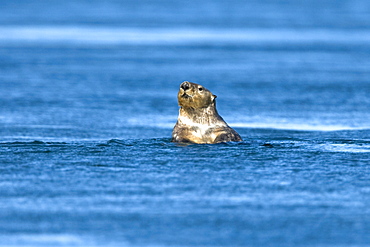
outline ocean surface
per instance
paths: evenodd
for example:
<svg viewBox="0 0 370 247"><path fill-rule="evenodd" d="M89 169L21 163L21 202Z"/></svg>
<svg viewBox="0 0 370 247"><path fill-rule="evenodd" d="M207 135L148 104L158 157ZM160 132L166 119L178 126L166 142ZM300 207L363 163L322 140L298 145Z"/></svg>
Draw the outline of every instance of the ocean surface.
<svg viewBox="0 0 370 247"><path fill-rule="evenodd" d="M107 1L89 0L4 1L0 5L0 246L92 246L153 247L284 246L361 247L370 246L370 2L366 0L252 1L221 0L185 1L175 0ZM177 120L178 108L176 96L180 83L186 80L202 84L217 96L217 107L220 114L243 138L244 142L209 145L181 145L170 142L172 129Z"/></svg>

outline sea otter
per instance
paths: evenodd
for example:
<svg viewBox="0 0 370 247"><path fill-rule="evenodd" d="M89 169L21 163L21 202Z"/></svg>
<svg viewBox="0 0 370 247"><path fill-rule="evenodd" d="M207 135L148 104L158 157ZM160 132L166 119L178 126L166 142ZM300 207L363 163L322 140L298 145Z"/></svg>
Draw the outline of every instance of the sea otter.
<svg viewBox="0 0 370 247"><path fill-rule="evenodd" d="M211 144L223 142L233 142L242 141L240 135L226 123L216 110L216 104L215 100L217 96L212 94L211 92L204 87L198 84L186 81L181 84L177 97L178 97L178 103L180 107L178 119L172 133L172 142L187 142L201 144Z"/></svg>

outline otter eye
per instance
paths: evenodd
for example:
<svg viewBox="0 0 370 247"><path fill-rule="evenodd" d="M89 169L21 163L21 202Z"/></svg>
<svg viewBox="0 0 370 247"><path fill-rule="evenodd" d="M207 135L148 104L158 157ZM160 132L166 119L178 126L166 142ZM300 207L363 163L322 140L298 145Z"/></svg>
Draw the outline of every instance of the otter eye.
<svg viewBox="0 0 370 247"><path fill-rule="evenodd" d="M203 88L201 87L198 88L199 91L203 91Z"/></svg>

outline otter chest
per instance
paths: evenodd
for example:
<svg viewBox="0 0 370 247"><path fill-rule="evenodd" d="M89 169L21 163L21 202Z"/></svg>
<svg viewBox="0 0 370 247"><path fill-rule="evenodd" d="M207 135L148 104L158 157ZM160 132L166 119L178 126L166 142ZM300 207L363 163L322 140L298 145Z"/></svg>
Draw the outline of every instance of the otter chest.
<svg viewBox="0 0 370 247"><path fill-rule="evenodd" d="M180 117L177 125L178 133L175 133L174 138L177 139L176 136L181 136L182 139L186 139L189 141L196 143L213 143L220 133L220 130L222 130L222 127L217 125L202 124L196 123L187 118L182 118Z"/></svg>

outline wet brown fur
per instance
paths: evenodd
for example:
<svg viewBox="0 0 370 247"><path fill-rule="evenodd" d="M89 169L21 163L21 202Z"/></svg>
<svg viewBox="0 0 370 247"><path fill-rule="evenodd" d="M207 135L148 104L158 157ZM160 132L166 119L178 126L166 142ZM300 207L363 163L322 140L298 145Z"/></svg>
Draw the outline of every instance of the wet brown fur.
<svg viewBox="0 0 370 247"><path fill-rule="evenodd" d="M217 96L213 95L209 90L198 84L185 81L181 85L178 94L178 102L180 107L178 120L172 132L172 142L186 142L202 144L210 144L223 142L242 141L240 135L233 129L227 125L227 124L217 112L216 107L215 99Z"/></svg>

